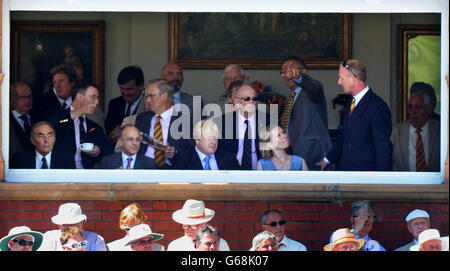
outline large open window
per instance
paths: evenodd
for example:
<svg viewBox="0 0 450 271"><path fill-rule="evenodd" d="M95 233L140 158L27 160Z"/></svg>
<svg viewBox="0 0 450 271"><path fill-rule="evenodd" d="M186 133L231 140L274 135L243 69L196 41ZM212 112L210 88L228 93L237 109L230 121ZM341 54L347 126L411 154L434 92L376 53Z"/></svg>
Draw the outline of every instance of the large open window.
<svg viewBox="0 0 450 271"><path fill-rule="evenodd" d="M5 163L5 181L10 182L68 182L105 183L123 182L140 183L252 183L277 184L282 183L299 184L400 184L404 185L415 184L442 184L444 179L444 163L448 153L448 89L443 76L448 75L449 55L448 3L444 4L440 1L397 1L393 3L378 1L355 2L351 1L326 1L326 4L307 1L283 1L275 3L271 1L255 2L228 1L226 5L216 4L209 6L200 1L179 1L168 3L161 1L120 1L112 2L104 0L96 1L79 0L75 1L25 1L3 0L2 15L2 72L5 76L2 85L2 150ZM380 14L389 19L392 14L401 13L429 13L440 14L441 34L441 61L440 65L441 77L441 171L435 173L391 172L265 172L222 171L218 172L190 171L147 171L87 170L54 170L46 171L9 169L7 158L8 154L9 104L10 65L12 60L10 55L11 45L10 35L11 25L11 13L16 12L75 12L85 16L89 12L95 12L107 18L126 12L138 14L133 20L138 21L143 13L150 12L155 13L204 11L219 12L256 12L343 13L358 14L358 19L366 17L370 18L375 14ZM388 70L394 69L391 52L397 51L390 44L388 53L382 56L388 59L384 62L373 64L376 69L387 68L388 71L375 76L380 87L387 86L392 93L396 93L395 82L388 82L396 77L390 76L396 72ZM354 46L353 57L358 58L365 43L372 42L364 37L360 37L358 46ZM355 20L352 28L357 30L355 35L362 35L364 25L360 25L362 20ZM363 61L370 65L376 56L364 55ZM329 76L337 78L337 71L325 71ZM392 20L387 20L386 27L391 28ZM111 51L112 44L105 44L106 49ZM380 63L383 63L390 67L380 67ZM391 112L395 111L392 107L393 102L391 101ZM385 40L376 41L385 44ZM129 38L133 41L132 33ZM107 52L105 58L109 57Z"/></svg>

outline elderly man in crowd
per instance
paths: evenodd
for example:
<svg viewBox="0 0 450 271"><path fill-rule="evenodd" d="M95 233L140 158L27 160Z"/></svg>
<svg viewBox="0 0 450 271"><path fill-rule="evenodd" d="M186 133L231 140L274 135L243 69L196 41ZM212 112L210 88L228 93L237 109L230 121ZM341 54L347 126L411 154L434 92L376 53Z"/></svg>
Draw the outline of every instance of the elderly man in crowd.
<svg viewBox="0 0 450 271"><path fill-rule="evenodd" d="M208 225L204 226L198 230L196 237L196 249L199 251L219 251L220 236L218 230L214 226Z"/></svg>
<svg viewBox="0 0 450 271"><path fill-rule="evenodd" d="M128 242L125 244L126 250L133 251L154 251L154 242L161 240L164 236L164 234L157 233L153 233L149 225L147 224L139 224L129 229L129 232L127 238Z"/></svg>
<svg viewBox="0 0 450 271"><path fill-rule="evenodd" d="M408 102L408 110L409 120L395 125L391 136L391 140L393 144L393 169L397 171L440 171L440 120L435 118L430 118L433 109L430 95L428 91L415 86L415 91L411 93ZM419 82L414 83L420 86Z"/></svg>
<svg viewBox="0 0 450 271"><path fill-rule="evenodd" d="M272 233L268 231L262 231L253 238L252 242L252 246L249 251L277 251L278 249L278 241L276 236Z"/></svg>
<svg viewBox="0 0 450 271"><path fill-rule="evenodd" d="M8 235L4 237L0 241L0 251L35 251L40 248L43 240L43 236L42 233L36 231L32 231L29 227L25 226L18 226L13 228L9 231Z"/></svg>
<svg viewBox="0 0 450 271"><path fill-rule="evenodd" d="M411 247L418 244L418 237L420 233L430 228L429 214L426 211L418 209L415 209L408 214L406 218L407 228L408 230L414 238L413 241L403 246L396 249L394 250L397 251L410 251Z"/></svg>
<svg viewBox="0 0 450 271"><path fill-rule="evenodd" d="M410 248L411 251L449 251L449 238L448 236L444 237L441 237L439 231L435 229L429 229L420 233L418 237L418 244L415 245Z"/></svg>
<svg viewBox="0 0 450 271"><path fill-rule="evenodd" d="M214 210L205 207L204 202L202 201L192 199L188 199L184 204L182 209L175 211L172 216L173 220L178 223L181 224L185 234L181 237L171 242L168 246L168 251L192 251L196 249L196 240L199 229L206 225L213 218L215 214ZM224 239L220 238L219 245L219 251L229 251L230 249L227 243Z"/></svg>
<svg viewBox="0 0 450 271"><path fill-rule="evenodd" d="M277 209L272 209L267 211L263 214L261 219L262 225L262 229L269 232L273 233L276 237L278 241L278 251L305 251L307 250L305 246L299 242L291 239L286 236L285 231L285 227L286 221L283 217L283 213Z"/></svg>
<svg viewBox="0 0 450 271"><path fill-rule="evenodd" d="M226 113L226 105L229 104L234 105L233 98L234 96L231 88L232 84L237 82L244 83L248 81L249 77L245 75L243 68L236 64L230 64L225 67L223 73L222 84L224 88L224 93L220 97L217 103L221 106L222 112Z"/></svg>
<svg viewBox="0 0 450 271"><path fill-rule="evenodd" d="M24 151L14 154L11 160L10 168L46 169L75 169L75 165L72 158L54 147L56 138L55 131L50 123L43 121L41 122L35 123L31 129L31 135L30 140L32 144L33 148L24 150Z"/></svg>

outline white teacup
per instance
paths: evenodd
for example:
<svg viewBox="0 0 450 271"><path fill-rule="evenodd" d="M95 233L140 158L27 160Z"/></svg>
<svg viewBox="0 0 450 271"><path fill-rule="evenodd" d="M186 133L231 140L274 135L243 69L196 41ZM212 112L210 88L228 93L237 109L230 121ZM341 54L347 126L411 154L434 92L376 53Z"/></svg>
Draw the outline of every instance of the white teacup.
<svg viewBox="0 0 450 271"><path fill-rule="evenodd" d="M82 143L80 146L81 150L85 152L92 152L94 149L94 143Z"/></svg>

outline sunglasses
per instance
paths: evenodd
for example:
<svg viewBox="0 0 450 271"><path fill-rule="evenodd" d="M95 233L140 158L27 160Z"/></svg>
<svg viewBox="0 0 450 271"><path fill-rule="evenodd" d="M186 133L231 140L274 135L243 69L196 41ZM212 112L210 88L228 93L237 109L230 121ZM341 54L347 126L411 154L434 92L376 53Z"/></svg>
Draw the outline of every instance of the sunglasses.
<svg viewBox="0 0 450 271"><path fill-rule="evenodd" d="M276 227L277 225L277 224L281 226L285 225L286 221L284 220L282 220L277 222L275 221L268 224L265 224L270 226L272 227Z"/></svg>
<svg viewBox="0 0 450 271"><path fill-rule="evenodd" d="M29 247L33 246L34 242L32 241L28 241L24 239L20 239L16 240L13 240L14 243L18 243L21 246L31 246Z"/></svg>
<svg viewBox="0 0 450 271"><path fill-rule="evenodd" d="M348 70L356 77L355 73L353 71L350 67L346 62L345 60L342 64L342 66L346 68Z"/></svg>
<svg viewBox="0 0 450 271"><path fill-rule="evenodd" d="M153 239L147 239L149 240L145 240L133 241L132 244L135 245L140 246L144 246L144 245L153 243Z"/></svg>
<svg viewBox="0 0 450 271"><path fill-rule="evenodd" d="M64 246L74 249L77 249L81 247L81 248L86 247L88 242L86 241L88 240L83 240L83 241L70 244Z"/></svg>
<svg viewBox="0 0 450 271"><path fill-rule="evenodd" d="M258 99L258 97L247 97L243 98L239 98L247 102L251 100L253 101L257 101Z"/></svg>

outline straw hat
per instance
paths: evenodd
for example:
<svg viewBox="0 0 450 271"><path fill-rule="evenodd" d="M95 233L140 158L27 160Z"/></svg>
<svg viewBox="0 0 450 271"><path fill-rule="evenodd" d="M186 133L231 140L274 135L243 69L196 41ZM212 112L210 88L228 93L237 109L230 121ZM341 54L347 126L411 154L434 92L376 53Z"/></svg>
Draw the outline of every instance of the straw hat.
<svg viewBox="0 0 450 271"><path fill-rule="evenodd" d="M332 243L325 246L324 249L326 251L333 251L334 248L339 244L346 242L354 242L358 244L358 250L360 250L363 245L364 245L365 241L364 239L357 239L353 233L347 228L343 228L335 231L332 236Z"/></svg>
<svg viewBox="0 0 450 271"><path fill-rule="evenodd" d="M172 216L173 220L181 224L188 225L196 225L210 221L214 216L215 212L211 209L205 208L204 202L192 199L189 199L184 203L183 208L174 212Z"/></svg>
<svg viewBox="0 0 450 271"><path fill-rule="evenodd" d="M33 251L37 250L41 245L43 240L43 234L39 232L35 231L31 231L30 227L24 226L17 226L19 227L15 227L10 230L8 235L4 237L0 240L0 251L10 251L8 244L9 241L19 236L26 235L32 236L34 239L34 243L32 247Z"/></svg>
<svg viewBox="0 0 450 271"><path fill-rule="evenodd" d="M74 224L87 220L87 216L83 214L81 208L78 204L74 203L67 203L60 205L59 209L58 214L54 216L51 218L52 222L58 225L70 224Z"/></svg>
<svg viewBox="0 0 450 271"><path fill-rule="evenodd" d="M442 251L448 251L449 249L449 237L441 237L439 231L435 229L429 229L420 233L418 237L418 244L411 247L410 250L413 251L419 251L421 246L421 245L428 241L436 239L441 241Z"/></svg>
<svg viewBox="0 0 450 271"><path fill-rule="evenodd" d="M133 241L143 238L143 237L152 236L152 240L155 241L161 240L164 236L164 234L157 233L153 233L149 225L145 224L140 224L133 227L129 230L128 235L126 246L130 245Z"/></svg>

